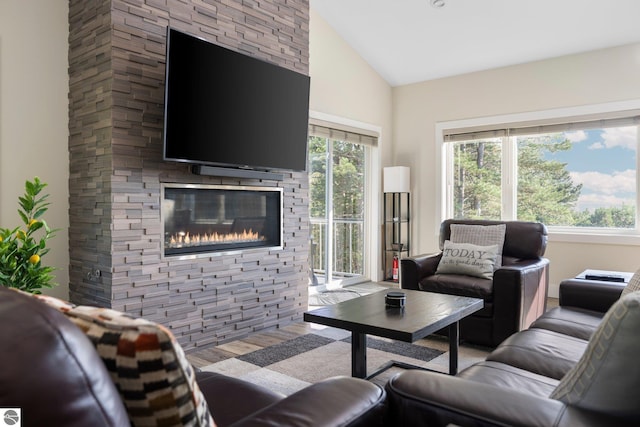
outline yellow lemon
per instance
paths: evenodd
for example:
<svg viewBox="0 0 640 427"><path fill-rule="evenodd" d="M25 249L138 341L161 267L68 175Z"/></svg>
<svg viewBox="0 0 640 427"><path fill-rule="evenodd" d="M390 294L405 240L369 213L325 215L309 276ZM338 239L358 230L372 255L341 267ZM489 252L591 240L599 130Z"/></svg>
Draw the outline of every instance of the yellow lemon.
<svg viewBox="0 0 640 427"><path fill-rule="evenodd" d="M34 265L38 263L40 260L40 256L36 254L34 254L29 258L29 262Z"/></svg>
<svg viewBox="0 0 640 427"><path fill-rule="evenodd" d="M31 219L29 222L29 227L31 227L39 222L39 221L35 219Z"/></svg>
<svg viewBox="0 0 640 427"><path fill-rule="evenodd" d="M18 230L16 234L19 239L24 239L26 236L25 232L22 230Z"/></svg>

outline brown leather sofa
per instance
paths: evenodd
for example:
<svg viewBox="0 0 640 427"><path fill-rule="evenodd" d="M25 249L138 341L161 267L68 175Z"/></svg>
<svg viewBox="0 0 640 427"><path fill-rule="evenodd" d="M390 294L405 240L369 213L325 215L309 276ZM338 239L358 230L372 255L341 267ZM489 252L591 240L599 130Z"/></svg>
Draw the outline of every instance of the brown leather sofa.
<svg viewBox="0 0 640 427"><path fill-rule="evenodd" d="M493 280L456 274L435 274L443 253L420 255L401 259L401 288L480 298L484 300L484 308L460 321L460 339L469 343L494 347L514 333L526 328L545 311L548 282L549 260L543 257L547 242L547 229L542 223L514 221L457 220L450 219L442 222L440 232L440 249L451 236L450 224L464 224L487 225L506 224L506 228L501 267L494 272Z"/></svg>
<svg viewBox="0 0 640 427"><path fill-rule="evenodd" d="M550 310L534 322L529 329L516 333L496 348L486 359L463 370L455 377L428 371L406 371L392 378L387 385L389 412L388 425L471 426L609 426L640 425L640 403L636 392L640 385L640 368L637 363L640 341L636 338L640 322L640 291L616 301L625 285L608 282L569 281L560 285L560 306ZM566 394L567 384L574 386L570 394Z"/></svg>
<svg viewBox="0 0 640 427"><path fill-rule="evenodd" d="M32 297L0 287L0 408L21 408L22 426L38 426L93 427L106 426L121 427L131 425L121 398L104 365L91 342L81 330L58 311ZM214 373L200 372L195 376L218 426L288 426L358 426L381 425L385 396L383 388L363 380L345 377L332 378L312 385L288 397L282 396L266 389L241 380Z"/></svg>

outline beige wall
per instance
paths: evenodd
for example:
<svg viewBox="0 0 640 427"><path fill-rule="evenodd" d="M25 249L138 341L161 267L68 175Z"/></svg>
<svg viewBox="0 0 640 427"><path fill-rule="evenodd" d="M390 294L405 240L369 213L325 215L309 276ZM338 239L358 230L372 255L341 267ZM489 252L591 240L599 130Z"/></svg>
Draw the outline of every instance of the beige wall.
<svg viewBox="0 0 640 427"><path fill-rule="evenodd" d="M310 22L310 69L311 83L310 110L373 125L382 129L381 148L381 156L382 166L392 165L391 135L392 119L392 89L351 47L346 44L318 13L311 7Z"/></svg>
<svg viewBox="0 0 640 427"><path fill-rule="evenodd" d="M394 88L394 155L397 161L412 166L412 189L415 253L429 252L437 250L437 212L434 204L437 182L436 175L435 124L439 122L579 106L640 99L640 44L637 44L469 74ZM552 235L547 254L551 261L551 295L557 295L557 285L562 279L573 276L586 268L613 269L635 271L640 265L640 247L633 245L591 245L559 242Z"/></svg>
<svg viewBox="0 0 640 427"><path fill-rule="evenodd" d="M68 81L67 72L68 4L67 0L1 0L0 5L0 227L13 228L21 224L17 213L18 203L17 199L24 191L24 182L36 176L48 184L47 190L52 204L45 218L51 227L61 229L50 243L51 252L44 258L44 262L57 268L56 281L60 286L44 292L65 298L68 294L68 179L69 175L68 146L68 109L67 105Z"/></svg>

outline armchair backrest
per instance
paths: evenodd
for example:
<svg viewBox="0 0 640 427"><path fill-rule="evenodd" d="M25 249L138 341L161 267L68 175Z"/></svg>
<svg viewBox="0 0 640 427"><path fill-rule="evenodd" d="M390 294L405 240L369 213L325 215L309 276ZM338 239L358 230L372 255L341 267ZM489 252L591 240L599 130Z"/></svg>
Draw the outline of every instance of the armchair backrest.
<svg viewBox="0 0 640 427"><path fill-rule="evenodd" d="M503 257L510 257L522 259L537 259L544 255L546 248L548 235L546 227L544 224L536 222L512 221L479 220L463 219L448 219L442 222L440 230L440 248L442 249L444 245L444 241L450 239L451 232L450 227L451 224L490 225L506 224L505 239L503 250Z"/></svg>

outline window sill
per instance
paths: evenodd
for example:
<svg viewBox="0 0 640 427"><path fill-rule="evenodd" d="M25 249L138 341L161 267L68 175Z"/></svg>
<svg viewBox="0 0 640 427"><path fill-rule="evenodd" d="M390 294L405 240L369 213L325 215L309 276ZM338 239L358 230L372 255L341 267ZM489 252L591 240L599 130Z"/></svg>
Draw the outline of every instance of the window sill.
<svg viewBox="0 0 640 427"><path fill-rule="evenodd" d="M548 229L549 242L574 243L608 244L611 245L640 245L640 235L628 233L624 234L604 233L582 233L570 231L564 231Z"/></svg>

